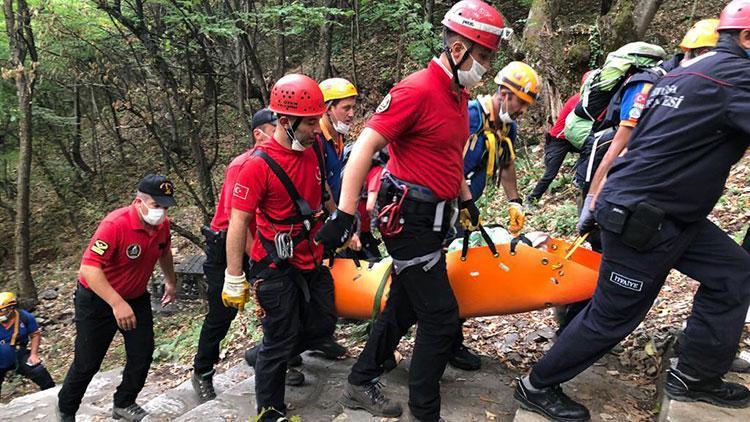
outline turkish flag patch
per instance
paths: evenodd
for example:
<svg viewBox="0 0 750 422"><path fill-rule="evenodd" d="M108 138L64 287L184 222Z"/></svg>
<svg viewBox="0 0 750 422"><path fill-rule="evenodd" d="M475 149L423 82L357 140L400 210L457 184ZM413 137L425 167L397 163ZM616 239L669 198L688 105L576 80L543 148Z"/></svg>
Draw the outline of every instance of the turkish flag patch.
<svg viewBox="0 0 750 422"><path fill-rule="evenodd" d="M248 187L245 186L239 183L235 183L235 185L233 189L233 196L239 198L243 200L247 199L247 196L249 191Z"/></svg>

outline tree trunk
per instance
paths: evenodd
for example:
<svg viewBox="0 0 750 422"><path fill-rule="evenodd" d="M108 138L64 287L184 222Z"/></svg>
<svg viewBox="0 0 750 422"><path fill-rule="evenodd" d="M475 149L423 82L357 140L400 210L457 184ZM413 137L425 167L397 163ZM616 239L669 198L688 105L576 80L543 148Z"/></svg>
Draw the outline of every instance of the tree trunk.
<svg viewBox="0 0 750 422"><path fill-rule="evenodd" d="M638 39L642 39L661 5L664 0L639 0L635 8L633 15Z"/></svg>
<svg viewBox="0 0 750 422"><path fill-rule="evenodd" d="M526 53L525 61L535 69L541 75L544 94L541 101L544 111L545 121L548 122L558 115L562 105L560 89L553 81L565 80L559 72L562 64L546 57L551 44L565 42L561 38L554 35L554 27L553 23L559 11L559 5L558 0L534 0L530 9L523 35L521 47ZM563 51L565 47L561 45L557 51Z"/></svg>
<svg viewBox="0 0 750 422"><path fill-rule="evenodd" d="M317 74L319 80L327 79L333 76L333 72L331 66L331 55L332 45L333 27L332 18L330 15L326 14L324 23L322 24L320 29L319 52L320 62ZM334 8L337 0L325 0L324 7L329 8Z"/></svg>
<svg viewBox="0 0 750 422"><path fill-rule="evenodd" d="M32 277L30 265L30 187L32 152L32 102L38 59L30 22L31 14L25 0L16 0L17 9L14 13L13 0L4 0L4 7L6 26L9 42L10 62L15 80L19 105L19 149L15 228L14 238L16 279L19 298L24 306L33 306L38 302L37 290ZM29 69L24 65L28 54L31 63Z"/></svg>
<svg viewBox="0 0 750 422"><path fill-rule="evenodd" d="M284 23L283 18L279 17L277 21L277 34L275 38L275 53L277 58L274 75L276 80L280 79L284 75L286 67L286 60L285 37L283 34L282 30ZM284 7L284 0L277 0L277 7Z"/></svg>
<svg viewBox="0 0 750 422"><path fill-rule="evenodd" d="M76 83L73 88L74 114L74 120L75 132L71 149L71 154L74 161L78 167L86 173L92 173L92 169L87 164L84 160L81 154L81 122L80 91L80 87L78 83Z"/></svg>
<svg viewBox="0 0 750 422"><path fill-rule="evenodd" d="M433 0L425 0L424 5L424 21L432 24L433 22L434 6L435 1Z"/></svg>

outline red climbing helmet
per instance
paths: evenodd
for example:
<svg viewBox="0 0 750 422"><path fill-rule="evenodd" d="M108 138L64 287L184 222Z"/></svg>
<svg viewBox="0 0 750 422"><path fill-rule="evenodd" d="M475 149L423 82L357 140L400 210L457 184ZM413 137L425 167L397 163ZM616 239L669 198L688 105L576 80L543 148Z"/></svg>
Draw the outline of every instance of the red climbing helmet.
<svg viewBox="0 0 750 422"><path fill-rule="evenodd" d="M271 92L269 109L274 112L281 115L301 116L303 117L324 115L326 109L323 94L317 83L311 78L302 74L289 74L279 79L273 87Z"/></svg>
<svg viewBox="0 0 750 422"><path fill-rule="evenodd" d="M734 0L727 5L722 11L719 20L718 31L725 30L735 30L750 29L750 0Z"/></svg>
<svg viewBox="0 0 750 422"><path fill-rule="evenodd" d="M492 6L480 0L462 0L455 4L445 15L442 21L442 25L454 32L459 34L471 41L481 45L493 51L497 51L501 39L505 40L509 39L513 32L511 28L507 28L503 16Z"/></svg>

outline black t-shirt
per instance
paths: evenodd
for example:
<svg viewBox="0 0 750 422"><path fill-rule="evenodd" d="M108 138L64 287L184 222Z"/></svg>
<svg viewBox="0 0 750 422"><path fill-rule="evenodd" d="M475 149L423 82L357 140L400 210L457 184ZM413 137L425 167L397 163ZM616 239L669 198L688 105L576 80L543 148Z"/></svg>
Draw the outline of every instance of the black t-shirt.
<svg viewBox="0 0 750 422"><path fill-rule="evenodd" d="M706 217L720 197L732 165L742 157L750 142L750 61L744 51L735 44L721 43L715 50L690 61L667 74L652 88L645 111L628 144L628 153L616 160L600 195L604 201L630 208L643 201L662 209L672 218L685 223L695 222Z"/></svg>

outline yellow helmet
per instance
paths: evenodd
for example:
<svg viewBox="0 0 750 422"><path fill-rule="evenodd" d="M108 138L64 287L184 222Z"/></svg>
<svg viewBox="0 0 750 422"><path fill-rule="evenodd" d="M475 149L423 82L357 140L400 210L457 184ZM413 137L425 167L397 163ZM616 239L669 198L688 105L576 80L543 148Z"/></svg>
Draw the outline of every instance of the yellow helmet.
<svg viewBox="0 0 750 422"><path fill-rule="evenodd" d="M685 51L703 47L713 47L717 44L719 36L717 29L719 23L719 19L704 19L695 23L686 34L679 46Z"/></svg>
<svg viewBox="0 0 750 422"><path fill-rule="evenodd" d="M17 302L15 294L11 292L0 292L0 310L7 309L5 308L16 306Z"/></svg>
<svg viewBox="0 0 750 422"><path fill-rule="evenodd" d="M354 85L348 80L341 78L331 78L323 81L318 85L323 93L325 103L333 100L342 99L357 96L358 93Z"/></svg>
<svg viewBox="0 0 750 422"><path fill-rule="evenodd" d="M532 104L537 100L541 90L541 81L537 73L529 66L521 62L515 61L510 63L500 70L494 80L499 86L503 86L511 90L517 96L527 103Z"/></svg>

